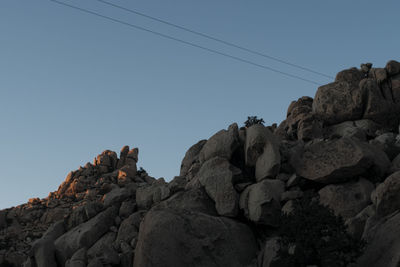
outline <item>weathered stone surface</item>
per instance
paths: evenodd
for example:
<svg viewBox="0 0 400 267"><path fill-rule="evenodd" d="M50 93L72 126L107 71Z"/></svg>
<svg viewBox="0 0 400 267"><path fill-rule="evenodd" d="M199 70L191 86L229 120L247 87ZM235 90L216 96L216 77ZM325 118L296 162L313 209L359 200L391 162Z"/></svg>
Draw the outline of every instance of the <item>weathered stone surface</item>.
<svg viewBox="0 0 400 267"><path fill-rule="evenodd" d="M155 203L157 203L169 197L170 195L170 190L167 183L162 179L158 179L149 186L139 187L136 192L136 202L139 209L148 209Z"/></svg>
<svg viewBox="0 0 400 267"><path fill-rule="evenodd" d="M370 143L377 146L386 153L390 160L393 160L396 156L400 154L400 142L396 139L397 135L394 133L389 132L380 135L375 138L375 139L370 141Z"/></svg>
<svg viewBox="0 0 400 267"><path fill-rule="evenodd" d="M400 172L396 172L386 178L384 182L378 185L374 193L375 200L372 202L376 203L377 215L380 216L385 216L400 209Z"/></svg>
<svg viewBox="0 0 400 267"><path fill-rule="evenodd" d="M2 230L2 229L7 227L7 212L5 210L1 210L0 213L0 230Z"/></svg>
<svg viewBox="0 0 400 267"><path fill-rule="evenodd" d="M113 225L114 219L117 215L118 211L115 207L110 207L104 211L100 213L90 220L72 229L63 235L58 238L55 242L57 260L61 263L65 263L77 250L83 247L91 247L102 235L108 231L109 227Z"/></svg>
<svg viewBox="0 0 400 267"><path fill-rule="evenodd" d="M159 206L160 208L167 209L182 210L190 212L198 212L214 216L217 216L218 214L215 208L215 204L214 202L205 191L204 188L199 188L197 189L191 189L186 191L180 192L176 194L170 198L160 203Z"/></svg>
<svg viewBox="0 0 400 267"><path fill-rule="evenodd" d="M396 109L398 109L395 104L392 96L391 92L385 92L391 89L386 87L386 91L384 90L386 85L379 85L376 79L365 79L360 82L360 89L365 96L366 94L366 99L363 104L365 108L364 109L363 119L370 119L375 122L389 125L399 120L396 117Z"/></svg>
<svg viewBox="0 0 400 267"><path fill-rule="evenodd" d="M338 72L335 79L336 82L340 81L345 82L356 85L357 86L362 79L363 79L365 75L361 70L357 70L359 69L353 67L353 68L348 69Z"/></svg>
<svg viewBox="0 0 400 267"><path fill-rule="evenodd" d="M138 225L137 220L139 219L138 215L140 214L137 213L133 214L123 221L122 222L119 228L117 237L116 242L116 243L119 247L123 241L129 244L132 240L132 239L137 237L138 235L138 229L136 225Z"/></svg>
<svg viewBox="0 0 400 267"><path fill-rule="evenodd" d="M367 139L366 134L363 129L357 127L355 122L353 121L346 121L341 123L333 125L325 129L325 135L330 139L339 137L345 137L354 138L359 140L364 141Z"/></svg>
<svg viewBox="0 0 400 267"><path fill-rule="evenodd" d="M364 232L365 226L366 223L369 218L375 215L375 207L372 205L368 205L370 206L365 207L362 211L355 216L346 220L345 224L347 227L348 232L354 237L358 239L361 239Z"/></svg>
<svg viewBox="0 0 400 267"><path fill-rule="evenodd" d="M280 159L279 143L277 139L267 128L260 124L256 124L246 129L245 156L245 161L247 166L255 166L255 178L259 181L268 177L275 177L279 173L280 165L281 157Z"/></svg>
<svg viewBox="0 0 400 267"><path fill-rule="evenodd" d="M369 229L367 233L365 233L363 237L367 243L362 255L357 262L357 267L363 267L367 266L372 267L379 267L383 266L388 267L397 267L400 263L400 213L397 212L382 219L373 227Z"/></svg>
<svg viewBox="0 0 400 267"><path fill-rule="evenodd" d="M120 203L129 197L130 197L130 193L126 188L122 188L116 187L118 188L115 188L111 191L109 193L105 194L103 198L103 202L105 207L108 207L116 203Z"/></svg>
<svg viewBox="0 0 400 267"><path fill-rule="evenodd" d="M218 132L209 139L204 145L199 154L199 159L200 163L203 163L209 159L216 157L221 157L230 160L233 153L239 145L239 138L238 127L236 122L228 127L228 130L222 130Z"/></svg>
<svg viewBox="0 0 400 267"><path fill-rule="evenodd" d="M68 228L72 228L80 224L85 222L93 217L103 210L103 206L101 203L95 202L88 202L86 205L80 206L74 209L69 218L68 219Z"/></svg>
<svg viewBox="0 0 400 267"><path fill-rule="evenodd" d="M285 183L279 180L266 179L248 187L240 194L240 208L244 211L244 215L250 220L258 224L262 224L272 226L278 226L281 208L280 204L281 196L284 191Z"/></svg>
<svg viewBox="0 0 400 267"><path fill-rule="evenodd" d="M342 138L337 140L323 141L317 141L307 146L291 158L291 163L296 170L296 173L305 178L313 181L327 184L341 182L345 181L350 178L363 174L370 168L375 166L380 174L385 172L389 166L386 155L381 155L377 156L373 148L356 140L348 138Z"/></svg>
<svg viewBox="0 0 400 267"><path fill-rule="evenodd" d="M106 247L107 247L111 246L114 242L116 238L117 234L113 232L109 232L105 234L94 244L88 250L87 255L90 260L91 260L97 257L97 256L101 256Z"/></svg>
<svg viewBox="0 0 400 267"><path fill-rule="evenodd" d="M241 174L240 170L230 164L225 158L215 157L205 162L202 166L196 177L200 183L205 189L207 193L215 202L215 206L218 213L223 216L227 216L236 217L238 210L238 204L239 196L234 187L235 182Z"/></svg>
<svg viewBox="0 0 400 267"><path fill-rule="evenodd" d="M385 68L387 72L388 76L392 76L396 75L400 73L400 62L394 61L396 60L392 60L388 62L387 63L385 67Z"/></svg>
<svg viewBox="0 0 400 267"><path fill-rule="evenodd" d="M168 266L181 267L191 266L195 267L206 266L210 267L225 266L240 267L249 265L255 259L257 247L253 234L249 228L245 225L228 218L211 216L201 213L182 211L170 209L157 209L153 208L146 216L140 227L139 237L135 252L134 266L144 266L149 267Z"/></svg>
<svg viewBox="0 0 400 267"><path fill-rule="evenodd" d="M87 259L86 255L87 251L87 249L86 248L82 248L75 252L74 255L70 258L72 259L68 260L65 266L68 267L86 267Z"/></svg>
<svg viewBox="0 0 400 267"><path fill-rule="evenodd" d="M275 178L278 173L279 173L280 169L280 164L281 160L279 148L279 143L273 141L266 144L263 152L257 160L255 170L255 177L257 181L260 181L267 178Z"/></svg>
<svg viewBox="0 0 400 267"><path fill-rule="evenodd" d="M46 232L41 239L37 240L32 246L32 252L34 256L36 265L42 267L57 267L57 264L55 256L55 248L54 241L65 232L65 227L63 221L59 221L51 226Z"/></svg>
<svg viewBox="0 0 400 267"><path fill-rule="evenodd" d="M350 218L355 216L362 210L371 203L370 196L374 188L374 185L366 179L361 178L357 181L354 181L341 184L329 185L326 186L319 191L320 201L321 204L327 206L333 210L336 216L341 216L345 219Z"/></svg>
<svg viewBox="0 0 400 267"><path fill-rule="evenodd" d="M207 141L208 140L202 140L200 141L191 147L189 149L186 153L182 161L181 165L180 174L179 176L186 176L190 168L194 162L198 161L199 157L199 154L204 145Z"/></svg>
<svg viewBox="0 0 400 267"><path fill-rule="evenodd" d="M278 237L274 237L269 239L268 239L265 244L263 249L262 256L260 259L259 266L264 267L270 267L273 260L276 259L278 252L280 248L279 238Z"/></svg>
<svg viewBox="0 0 400 267"><path fill-rule="evenodd" d="M128 200L123 202L122 203L119 211L119 215L121 218L125 218L132 214L136 209L137 208L136 203L130 200Z"/></svg>
<svg viewBox="0 0 400 267"><path fill-rule="evenodd" d="M324 121L328 124L336 124L341 122L361 119L363 115L363 107L362 94L358 86L352 84L344 81L338 81L319 87L313 102L313 112L316 116Z"/></svg>

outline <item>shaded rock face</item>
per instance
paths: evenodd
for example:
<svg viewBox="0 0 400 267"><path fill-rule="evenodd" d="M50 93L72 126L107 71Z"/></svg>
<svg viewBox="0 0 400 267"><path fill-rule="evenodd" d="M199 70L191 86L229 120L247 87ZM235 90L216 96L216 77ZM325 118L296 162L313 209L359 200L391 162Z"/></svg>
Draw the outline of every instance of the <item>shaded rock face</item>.
<svg viewBox="0 0 400 267"><path fill-rule="evenodd" d="M290 255L296 252L296 244L282 245L284 224L282 214L297 214L297 204L311 193L314 201L318 201L344 220L347 231L355 238L368 241L364 252L357 261L356 266L399 266L400 158L399 112L400 100L400 62L390 60L384 68L372 68L372 63L362 64L361 69L351 68L338 73L335 82L319 87L314 98L302 97L290 104L286 118L279 126L247 125L239 129L236 123L193 145L186 153L182 161L179 175L169 182L149 176L147 172L137 169L139 150L124 145L119 154L106 149L92 162L69 173L57 190L44 199L32 198L26 204L0 211L0 266L68 266L115 266L129 267L166 266L273 266L274 260L282 260L280 255ZM331 266L327 260L321 259L320 267Z"/></svg>
<svg viewBox="0 0 400 267"><path fill-rule="evenodd" d="M228 218L211 216L200 212L192 211L172 205L170 208L168 204L166 207L153 209L145 216L144 220L141 224L139 234L135 255L134 266L228 266L245 266L250 265L255 258L257 248L256 241L250 229L246 225Z"/></svg>
<svg viewBox="0 0 400 267"><path fill-rule="evenodd" d="M317 141L306 146L299 154L294 156L292 160L292 164L300 176L313 181L326 184L342 182L365 173L371 168L375 166L378 172L385 173L390 164L388 159L383 154L382 158L378 158L371 147L354 139L346 138L339 138L341 139L326 141ZM383 158L384 162L382 165L377 162Z"/></svg>
<svg viewBox="0 0 400 267"><path fill-rule="evenodd" d="M335 124L346 121L350 121L364 119L370 119L380 124L386 125L389 127L398 127L399 119L396 113L400 110L399 85L397 76L398 74L398 62L394 61L389 61L385 68L369 68L364 72L355 68L348 69L338 73L335 82L319 87L314 99L313 106L313 113L327 124Z"/></svg>

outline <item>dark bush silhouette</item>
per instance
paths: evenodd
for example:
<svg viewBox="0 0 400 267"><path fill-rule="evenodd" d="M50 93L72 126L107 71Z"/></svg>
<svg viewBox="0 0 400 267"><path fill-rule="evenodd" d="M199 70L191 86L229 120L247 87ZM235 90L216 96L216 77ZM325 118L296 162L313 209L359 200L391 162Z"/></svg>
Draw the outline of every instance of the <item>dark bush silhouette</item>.
<svg viewBox="0 0 400 267"><path fill-rule="evenodd" d="M281 248L278 252L277 258L272 265L274 267L285 267L294 266L298 267L310 265L315 265L323 267L344 266L351 266L361 254L364 246L364 242L354 238L346 232L346 227L342 218L334 215L333 211L319 203L319 201L309 193L304 198L295 201L294 210L288 215L283 215L281 223L280 234L281 238L280 242ZM291 253L287 252L289 247L295 248Z"/></svg>
<svg viewBox="0 0 400 267"><path fill-rule="evenodd" d="M264 125L265 122L264 121L261 117L261 119L257 119L257 116L248 116L248 118L244 123L246 128L247 128L253 125L258 124Z"/></svg>
<svg viewBox="0 0 400 267"><path fill-rule="evenodd" d="M147 171L142 167L140 167L138 171L137 169L137 175L141 176L143 174L147 174Z"/></svg>

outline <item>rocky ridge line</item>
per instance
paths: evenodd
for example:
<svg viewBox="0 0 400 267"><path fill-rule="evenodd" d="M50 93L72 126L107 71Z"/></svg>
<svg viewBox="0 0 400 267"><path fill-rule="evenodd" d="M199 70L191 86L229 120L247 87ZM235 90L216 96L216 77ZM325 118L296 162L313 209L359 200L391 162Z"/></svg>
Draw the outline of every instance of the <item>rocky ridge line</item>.
<svg viewBox="0 0 400 267"><path fill-rule="evenodd" d="M398 266L400 262L400 142L399 127L400 117L400 62L389 61L385 68L372 68L372 64L362 64L360 69L352 68L338 73L335 82L319 87L314 98L304 97L292 102L288 108L287 117L278 127L258 124L239 128L236 123L191 147L182 161L180 175L169 182L151 177L143 170L137 170L138 149L122 148L120 155L108 150L96 157L93 164L89 163L68 175L57 191L42 199L35 198L22 205L0 211L0 266L50 267L65 266L70 267L133 266L137 267L182 266L227 266L270 267L278 257L280 216L292 213L294 202L310 191L318 196L317 201L331 209L345 221L348 233L356 239L367 241L364 252L353 266ZM331 266L322 261L318 266Z"/></svg>

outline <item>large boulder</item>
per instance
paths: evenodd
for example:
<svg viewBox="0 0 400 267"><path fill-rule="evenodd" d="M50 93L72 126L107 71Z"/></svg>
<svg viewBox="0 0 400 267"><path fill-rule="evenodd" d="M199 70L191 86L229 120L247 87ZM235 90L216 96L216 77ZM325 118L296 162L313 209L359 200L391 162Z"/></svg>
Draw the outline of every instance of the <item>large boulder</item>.
<svg viewBox="0 0 400 267"><path fill-rule="evenodd" d="M320 122L314 115L312 112L312 108L313 100L311 97L304 96L293 102L289 105L287 112L285 132L289 138L297 139L302 140L309 140L320 136L322 132L321 133L322 126Z"/></svg>
<svg viewBox="0 0 400 267"><path fill-rule="evenodd" d="M377 150L370 146L354 139L346 138L326 141L316 141L309 144L302 149L300 149L295 153L290 160L292 165L295 169L297 174L305 178L316 182L328 184L333 183L343 182L353 177L366 173L370 168L374 168L374 170L379 176L384 174L390 166L390 162L386 155L381 151Z"/></svg>
<svg viewBox="0 0 400 267"><path fill-rule="evenodd" d="M169 197L170 195L170 190L167 183L166 183L164 179L161 178L152 183L150 186L147 186L139 187L136 192L136 199L137 205L139 209L150 209L150 207L154 204L159 202Z"/></svg>
<svg viewBox="0 0 400 267"><path fill-rule="evenodd" d="M182 177L186 176L192 164L198 161L199 155L200 152L207 140L202 140L200 141L191 147L189 149L186 153L182 161L181 165L180 174L179 176L183 176Z"/></svg>
<svg viewBox="0 0 400 267"><path fill-rule="evenodd" d="M358 84L350 83L346 81L338 81L319 87L316 93L313 103L313 112L317 118L322 119L327 124L335 124L346 121L362 119L363 113L363 103L361 90L359 90Z"/></svg>
<svg viewBox="0 0 400 267"><path fill-rule="evenodd" d="M258 224L273 226L278 226L280 217L281 207L280 202L282 193L284 192L285 187L285 183L279 180L265 179L265 180L247 187L240 195L240 207L243 211L245 216L250 220Z"/></svg>
<svg viewBox="0 0 400 267"><path fill-rule="evenodd" d="M159 209L155 207L148 212L140 226L138 241L135 252L134 267L156 267L165 266L184 267L188 266L199 267L206 266L211 267L226 266L239 267L251 265L256 256L257 246L256 241L250 228L246 225L225 217L215 217L202 213L185 210L178 210L169 208Z"/></svg>
<svg viewBox="0 0 400 267"><path fill-rule="evenodd" d="M363 267L367 266L372 267L398 267L400 264L400 213L396 212L382 219L367 231L363 236L367 244L362 254L357 263L357 267Z"/></svg>
<svg viewBox="0 0 400 267"><path fill-rule="evenodd" d="M245 154L245 161L247 166L255 166L255 176L258 182L259 181L266 178L273 178L279 173L281 160L279 148L279 142L275 136L271 133L269 129L260 124L256 124L246 129Z"/></svg>
<svg viewBox="0 0 400 267"><path fill-rule="evenodd" d="M357 181L354 181L341 184L329 185L326 186L319 191L320 201L321 204L327 206L333 210L336 216L341 216L345 219L355 216L362 210L371 202L370 196L375 186L369 181L365 179L361 178Z"/></svg>
<svg viewBox="0 0 400 267"><path fill-rule="evenodd" d="M239 196L234 187L234 185L241 176L241 171L237 168L230 164L228 160L219 157L215 157L205 162L202 166L195 179L198 179L199 183L204 187L208 195L214 200L216 209L219 215L234 217L238 214L238 204Z"/></svg>
<svg viewBox="0 0 400 267"><path fill-rule="evenodd" d="M213 135L204 145L201 150L199 154L199 160L201 164L210 159L217 156L225 158L229 160L231 159L232 155L239 145L239 138L238 125L235 123L228 127L228 130L222 130Z"/></svg>
<svg viewBox="0 0 400 267"><path fill-rule="evenodd" d="M57 264L55 254L55 246L54 244L55 240L65 232L65 226L63 221L58 221L49 227L42 237L42 238L34 242L32 246L32 253L34 256L36 265L39 267L57 267Z"/></svg>
<svg viewBox="0 0 400 267"><path fill-rule="evenodd" d="M118 209L115 207L109 207L109 208L95 216L95 217L84 223L72 229L58 238L55 242L56 252L56 256L59 263L64 266L66 261L79 249L83 247L89 248L104 234L108 231L109 227L114 224L114 219L118 213Z"/></svg>
<svg viewBox="0 0 400 267"><path fill-rule="evenodd" d="M400 73L400 62L394 61L396 60L392 60L388 62L387 63L385 67L385 68L387 72L388 76L394 76Z"/></svg>
<svg viewBox="0 0 400 267"><path fill-rule="evenodd" d="M400 171L398 171L386 178L384 182L378 185L373 195L373 201L376 205L377 213L378 216L385 216L396 211L400 209Z"/></svg>
<svg viewBox="0 0 400 267"><path fill-rule="evenodd" d="M394 102L392 91L386 83L380 84L378 80L369 78L361 81L360 84L360 89L365 97L363 98L365 99L363 103L364 107L363 119L369 119L378 123L385 124L385 125L394 126L393 124L397 124L398 120L396 112L398 108Z"/></svg>

